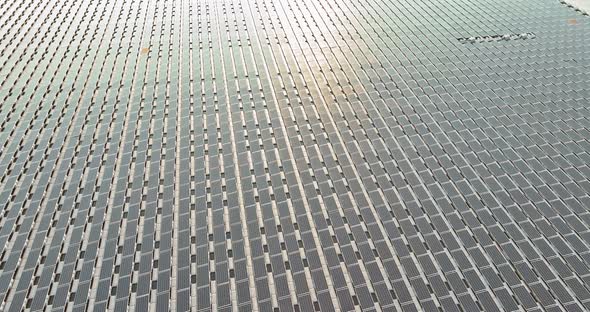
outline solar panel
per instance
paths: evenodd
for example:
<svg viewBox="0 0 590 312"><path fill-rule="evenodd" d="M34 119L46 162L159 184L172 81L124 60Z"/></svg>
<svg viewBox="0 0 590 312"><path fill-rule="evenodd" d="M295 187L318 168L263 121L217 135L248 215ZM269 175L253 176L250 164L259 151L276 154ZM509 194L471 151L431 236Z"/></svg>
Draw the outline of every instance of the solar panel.
<svg viewBox="0 0 590 312"><path fill-rule="evenodd" d="M108 310L331 311L504 310L584 310L590 308L588 213L590 202L588 126L588 8L576 0L541 0L537 3L506 1L379 1L176 0L27 2L19 0L0 3L0 260L0 310Z"/></svg>

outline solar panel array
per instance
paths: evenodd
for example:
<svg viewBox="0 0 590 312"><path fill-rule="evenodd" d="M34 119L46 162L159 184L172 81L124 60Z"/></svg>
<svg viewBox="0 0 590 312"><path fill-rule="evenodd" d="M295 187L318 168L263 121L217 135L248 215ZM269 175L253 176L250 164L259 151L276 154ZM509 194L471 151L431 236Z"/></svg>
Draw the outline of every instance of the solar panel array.
<svg viewBox="0 0 590 312"><path fill-rule="evenodd" d="M590 309L590 18L555 0L41 0L0 2L0 310L137 311L478 311L580 311Z"/></svg>

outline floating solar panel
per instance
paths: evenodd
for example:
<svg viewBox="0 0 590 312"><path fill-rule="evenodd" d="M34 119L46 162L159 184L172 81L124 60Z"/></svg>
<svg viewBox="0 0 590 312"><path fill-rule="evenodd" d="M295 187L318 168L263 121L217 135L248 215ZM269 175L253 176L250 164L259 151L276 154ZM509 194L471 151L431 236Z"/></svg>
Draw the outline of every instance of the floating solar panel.
<svg viewBox="0 0 590 312"><path fill-rule="evenodd" d="M475 311L550 310L581 311L590 309L590 20L582 1L444 0L130 0L34 1L17 0L0 2L0 311L360 311Z"/></svg>

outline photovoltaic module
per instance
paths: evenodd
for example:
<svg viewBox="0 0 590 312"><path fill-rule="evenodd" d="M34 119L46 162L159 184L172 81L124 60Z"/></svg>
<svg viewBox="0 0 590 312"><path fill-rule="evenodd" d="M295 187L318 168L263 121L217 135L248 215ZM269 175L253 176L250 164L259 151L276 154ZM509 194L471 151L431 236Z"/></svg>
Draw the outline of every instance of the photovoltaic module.
<svg viewBox="0 0 590 312"><path fill-rule="evenodd" d="M557 0L16 0L0 2L0 311L198 311L257 312L360 311L586 311L590 309L590 18L583 11Z"/></svg>

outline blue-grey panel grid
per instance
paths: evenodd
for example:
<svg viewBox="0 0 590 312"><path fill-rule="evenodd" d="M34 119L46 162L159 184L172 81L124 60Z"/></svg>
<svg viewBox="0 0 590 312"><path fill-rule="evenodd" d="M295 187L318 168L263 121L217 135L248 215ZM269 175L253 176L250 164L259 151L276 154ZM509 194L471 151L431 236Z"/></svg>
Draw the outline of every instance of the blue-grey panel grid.
<svg viewBox="0 0 590 312"><path fill-rule="evenodd" d="M83 0L31 1L17 0L0 4L0 310L156 311L460 311L557 310L580 311L590 309L590 73L590 18L557 0L516 1L466 0L319 0Z"/></svg>

